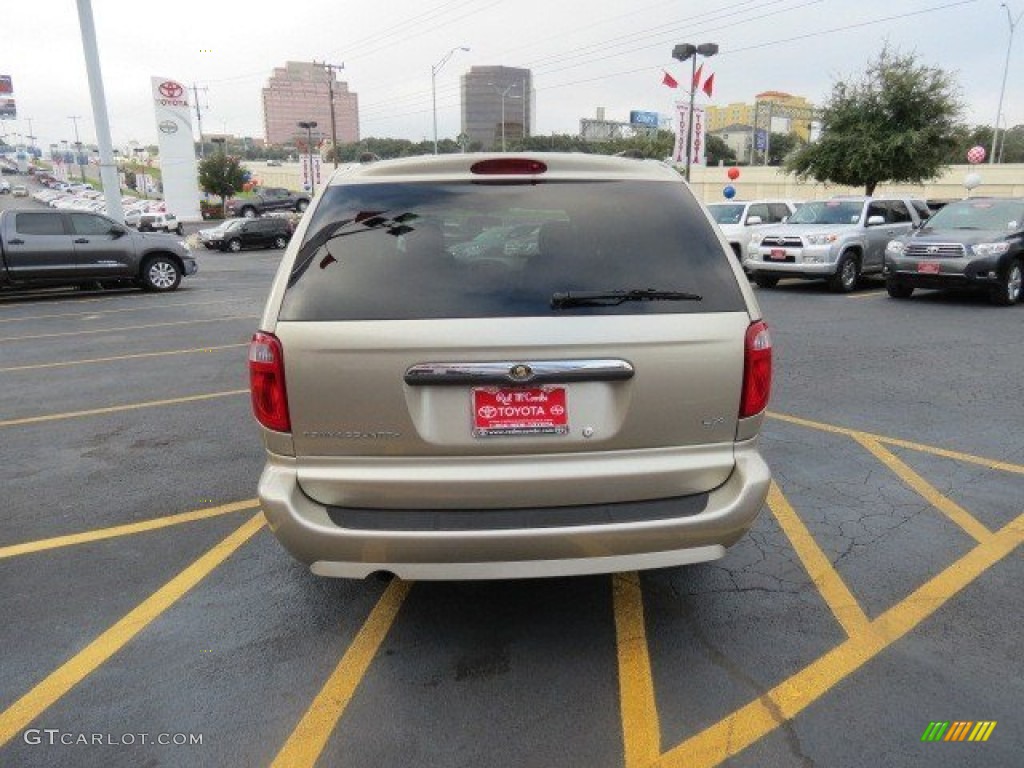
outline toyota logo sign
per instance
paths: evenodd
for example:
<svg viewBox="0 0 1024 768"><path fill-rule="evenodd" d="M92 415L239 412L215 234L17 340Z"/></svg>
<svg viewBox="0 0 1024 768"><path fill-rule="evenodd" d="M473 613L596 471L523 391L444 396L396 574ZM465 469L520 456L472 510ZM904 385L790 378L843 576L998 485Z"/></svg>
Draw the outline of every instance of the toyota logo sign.
<svg viewBox="0 0 1024 768"><path fill-rule="evenodd" d="M165 81L159 85L158 89L162 96L168 99L177 99L181 97L184 91L183 87L179 83L172 81Z"/></svg>
<svg viewBox="0 0 1024 768"><path fill-rule="evenodd" d="M167 134L171 134L176 133L178 129L178 124L171 120L164 120L159 123L158 127L161 132Z"/></svg>

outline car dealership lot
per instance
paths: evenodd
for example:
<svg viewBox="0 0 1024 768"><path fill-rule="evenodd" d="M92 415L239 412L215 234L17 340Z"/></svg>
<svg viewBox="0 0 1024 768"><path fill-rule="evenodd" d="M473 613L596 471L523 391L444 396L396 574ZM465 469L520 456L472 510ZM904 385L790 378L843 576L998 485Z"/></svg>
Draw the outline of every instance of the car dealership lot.
<svg viewBox="0 0 1024 768"><path fill-rule="evenodd" d="M129 291L0 294L0 377L1 585L0 765L153 765L554 766L854 766L1011 765L1023 750L1024 661L1019 656L1024 496L1024 440L1020 404L1024 307L995 310L981 296L921 293L909 301L889 300L880 283L840 297L813 283L787 282L757 293L776 340L775 394L764 432L764 451L777 483L753 532L720 561L703 566L609 577L459 584L320 580L286 556L265 527L253 500L263 457L246 392L245 349L281 251L199 252L200 273L168 296ZM922 743L931 721L998 722L986 743Z"/></svg>

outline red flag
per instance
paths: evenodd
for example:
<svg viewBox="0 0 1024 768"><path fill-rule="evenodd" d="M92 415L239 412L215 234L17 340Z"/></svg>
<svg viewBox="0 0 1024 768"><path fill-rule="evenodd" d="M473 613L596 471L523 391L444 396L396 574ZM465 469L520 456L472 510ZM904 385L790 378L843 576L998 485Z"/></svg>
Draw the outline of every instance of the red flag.
<svg viewBox="0 0 1024 768"><path fill-rule="evenodd" d="M714 84L714 73L711 73L706 80L702 88L706 95L710 98L712 95Z"/></svg>
<svg viewBox="0 0 1024 768"><path fill-rule="evenodd" d="M691 89L696 90L700 83L702 75L703 63L696 69L694 74Z"/></svg>
<svg viewBox="0 0 1024 768"><path fill-rule="evenodd" d="M664 76L662 82L665 85L671 88L678 88L678 83L668 72L663 70Z"/></svg>

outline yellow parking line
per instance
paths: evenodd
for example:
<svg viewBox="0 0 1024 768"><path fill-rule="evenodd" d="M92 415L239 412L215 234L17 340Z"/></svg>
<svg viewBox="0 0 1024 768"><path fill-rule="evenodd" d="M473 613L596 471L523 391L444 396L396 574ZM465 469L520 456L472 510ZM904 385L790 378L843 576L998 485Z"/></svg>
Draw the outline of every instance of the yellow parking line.
<svg viewBox="0 0 1024 768"><path fill-rule="evenodd" d="M936 489L906 464L885 448L876 440L860 435L853 435L854 439L893 472L905 483L933 506L944 514L978 542L986 541L994 534L967 511Z"/></svg>
<svg viewBox="0 0 1024 768"><path fill-rule="evenodd" d="M670 750L654 764L660 768L706 768L717 765L736 755L792 718L822 697L835 686L922 623L982 574L1024 542L1024 513L987 540L979 544L955 562L870 623L869 631L852 636L758 698Z"/></svg>
<svg viewBox="0 0 1024 768"><path fill-rule="evenodd" d="M835 568L818 545L810 532L794 511L777 484L772 481L766 503L794 547L807 573L847 635L853 637L866 632L869 621L860 605Z"/></svg>
<svg viewBox="0 0 1024 768"><path fill-rule="evenodd" d="M654 691L644 617L642 593L638 573L619 573L612 577L614 614L615 618L621 712L626 768L637 768L650 765L660 754L660 728Z"/></svg>
<svg viewBox="0 0 1024 768"><path fill-rule="evenodd" d="M776 420L821 431L853 437L857 435L885 444L967 463L971 463L997 470L1018 474L1024 474L1024 465L1001 461L896 438L832 425L777 412L768 411L767 415Z"/></svg>
<svg viewBox="0 0 1024 768"><path fill-rule="evenodd" d="M56 338L60 338L108 333L133 332L137 330L211 323L235 320L260 318L260 315L233 315L213 318L179 321L145 324L123 327L85 330L79 331L4 337L0 337L0 342L12 342Z"/></svg>
<svg viewBox="0 0 1024 768"><path fill-rule="evenodd" d="M189 522L197 521L244 510L252 509L258 506L258 499L249 499L215 507L199 509L138 522L34 541L0 547L0 560L33 553L140 533Z"/></svg>
<svg viewBox="0 0 1024 768"><path fill-rule="evenodd" d="M189 354L194 353L219 351L227 349L235 349L248 346L247 342L238 344L219 345L206 347L141 353L58 362L25 365L0 368L0 373L5 373L81 365L103 363L137 359Z"/></svg>
<svg viewBox="0 0 1024 768"><path fill-rule="evenodd" d="M27 425L67 419L77 418L121 412L147 408L166 406L213 399L249 393L248 389L233 390L154 401L141 402L101 408L5 420L0 421L0 428Z"/></svg>
<svg viewBox="0 0 1024 768"><path fill-rule="evenodd" d="M39 683L0 715L0 746L4 745L133 639L153 621L160 616L260 530L265 524L262 514L258 514L245 523L181 572Z"/></svg>
<svg viewBox="0 0 1024 768"><path fill-rule="evenodd" d="M413 584L395 578L388 586L332 674L328 679L273 761L272 768L311 766L315 764L389 630Z"/></svg>
<svg viewBox="0 0 1024 768"><path fill-rule="evenodd" d="M0 319L0 323L8 323L49 319L68 318L136 312L149 312L159 309L169 309L183 307L205 306L229 303L240 303L247 300L239 298L234 299L225 299L214 301L173 303L167 304L155 303L140 307L134 307L65 313L56 313L5 318Z"/></svg>
<svg viewBox="0 0 1024 768"><path fill-rule="evenodd" d="M849 294L845 296L849 299L854 299L873 298L879 296L886 295L888 291L884 290L877 290L869 292L854 294Z"/></svg>

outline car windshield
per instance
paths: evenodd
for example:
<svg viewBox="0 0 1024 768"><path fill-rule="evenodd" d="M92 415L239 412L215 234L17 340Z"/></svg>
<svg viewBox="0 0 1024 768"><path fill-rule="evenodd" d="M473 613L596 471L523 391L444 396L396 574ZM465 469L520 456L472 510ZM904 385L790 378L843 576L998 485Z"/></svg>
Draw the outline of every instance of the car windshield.
<svg viewBox="0 0 1024 768"><path fill-rule="evenodd" d="M857 224L860 220L863 203L859 201L846 201L830 200L813 202L801 205L788 221L792 224Z"/></svg>
<svg viewBox="0 0 1024 768"><path fill-rule="evenodd" d="M960 201L946 205L930 218L927 225L929 229L970 229L1000 231L1010 231L1024 228L1024 203L1018 200L977 199Z"/></svg>
<svg viewBox="0 0 1024 768"><path fill-rule="evenodd" d="M711 214L713 219L719 224L737 224L741 222L745 205L739 204L713 204L708 206L708 209Z"/></svg>
<svg viewBox="0 0 1024 768"><path fill-rule="evenodd" d="M743 311L744 301L715 231L684 186L670 182L610 181L522 183L366 183L329 186L308 228L288 282L280 319L303 321L539 316L574 314L654 314ZM555 294L634 291L699 294L702 301L590 301L552 307ZM491 227L525 234L526 238L507 240L501 249L469 249L465 246Z"/></svg>
<svg viewBox="0 0 1024 768"><path fill-rule="evenodd" d="M238 219L226 221L217 228L223 231L232 231L241 228L244 223L244 220Z"/></svg>

